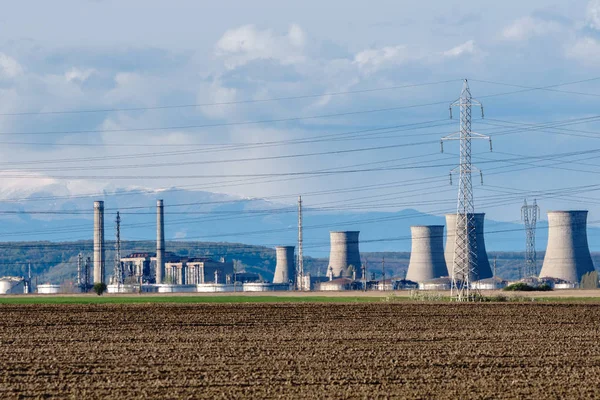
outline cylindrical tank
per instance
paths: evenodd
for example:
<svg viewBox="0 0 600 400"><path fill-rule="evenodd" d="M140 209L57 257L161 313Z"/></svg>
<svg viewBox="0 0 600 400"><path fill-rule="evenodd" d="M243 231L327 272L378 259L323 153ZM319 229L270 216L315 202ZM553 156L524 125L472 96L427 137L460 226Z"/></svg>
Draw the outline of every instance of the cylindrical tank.
<svg viewBox="0 0 600 400"><path fill-rule="evenodd" d="M332 278L345 277L352 277L352 268L355 271L361 271L361 262L359 248L359 231L332 231L330 234L330 253L329 264L327 274L332 276Z"/></svg>
<svg viewBox="0 0 600 400"><path fill-rule="evenodd" d="M493 273L491 269L485 246L484 231L484 223L485 213L475 213L474 216L475 224L476 240L477 268L474 274L471 278L472 281L490 278L493 277ZM447 235L446 239L445 256L448 272L449 277L452 272L455 247L457 219L457 214L446 214L446 227Z"/></svg>
<svg viewBox="0 0 600 400"><path fill-rule="evenodd" d="M444 256L443 240L444 226L440 225L433 225L431 226L411 226L411 232L412 240L410 260L406 277L406 279L415 282L422 282L449 275Z"/></svg>
<svg viewBox="0 0 600 400"><path fill-rule="evenodd" d="M60 285L50 284L41 284L37 286L37 290L38 294L57 294L61 292L61 287Z"/></svg>
<svg viewBox="0 0 600 400"><path fill-rule="evenodd" d="M558 278L569 282L578 283L584 274L595 271L589 250L587 238L587 210L575 210L573 211L548 211L548 242L542 268L540 272L540 277L543 278L547 277Z"/></svg>
<svg viewBox="0 0 600 400"><path fill-rule="evenodd" d="M273 283L288 283L294 278L295 274L294 251L294 246L277 246L276 249L276 266L273 281Z"/></svg>
<svg viewBox="0 0 600 400"><path fill-rule="evenodd" d="M105 283L105 260L104 237L104 201L94 201L94 232L93 267L94 283Z"/></svg>
<svg viewBox="0 0 600 400"><path fill-rule="evenodd" d="M156 283L161 284L163 280L165 272L165 262L164 258L165 246L164 223L164 211L163 200L157 200L157 239L156 246L157 244L156 259Z"/></svg>

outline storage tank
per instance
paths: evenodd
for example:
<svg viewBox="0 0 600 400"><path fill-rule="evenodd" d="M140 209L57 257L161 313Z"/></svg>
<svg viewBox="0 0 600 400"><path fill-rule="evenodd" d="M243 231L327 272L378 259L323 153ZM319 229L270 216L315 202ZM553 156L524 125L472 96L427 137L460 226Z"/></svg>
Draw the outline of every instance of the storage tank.
<svg viewBox="0 0 600 400"><path fill-rule="evenodd" d="M243 292L260 292L283 291L288 291L292 289L292 286L288 283L275 284L271 283L263 282L245 282L242 286Z"/></svg>
<svg viewBox="0 0 600 400"><path fill-rule="evenodd" d="M61 287L60 285L52 284L41 284L37 286L37 290L38 294L59 294L61 291Z"/></svg>
<svg viewBox="0 0 600 400"><path fill-rule="evenodd" d="M330 253L329 264L327 274L332 276L332 278L345 277L352 277L351 265L357 273L360 273L361 267L361 262L359 248L359 231L332 231L330 234Z"/></svg>
<svg viewBox="0 0 600 400"><path fill-rule="evenodd" d="M104 232L104 201L94 201L94 226L93 259L93 269L94 283L105 283L105 265Z"/></svg>
<svg viewBox="0 0 600 400"><path fill-rule="evenodd" d="M587 238L587 210L575 210L571 211L548 211L548 244L539 278L549 277L561 279L568 282L578 283L584 274L594 271L594 267L589 250Z"/></svg>
<svg viewBox="0 0 600 400"><path fill-rule="evenodd" d="M276 249L276 266L273 281L273 283L277 284L282 283L288 283L294 278L295 274L294 252L295 246L277 246Z"/></svg>
<svg viewBox="0 0 600 400"><path fill-rule="evenodd" d="M485 213L475 213L474 215L476 236L477 258L477 267L475 276L470 277L472 281L490 278L493 277L493 274L486 251L484 233L484 223ZM445 252L445 259L449 276L451 275L453 266L455 244L456 236L457 214L446 214L446 228L447 234Z"/></svg>
<svg viewBox="0 0 600 400"><path fill-rule="evenodd" d="M422 282L427 281L444 276L448 276L448 270L444 256L443 240L444 226L438 225L432 225L430 226L411 226L412 243L411 248L410 260L406 276L406 279L415 282Z"/></svg>

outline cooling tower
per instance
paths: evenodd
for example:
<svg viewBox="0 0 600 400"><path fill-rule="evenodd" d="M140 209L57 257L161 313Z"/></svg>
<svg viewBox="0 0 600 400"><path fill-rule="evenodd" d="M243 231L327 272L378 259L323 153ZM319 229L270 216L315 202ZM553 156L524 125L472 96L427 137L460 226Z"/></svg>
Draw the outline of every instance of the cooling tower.
<svg viewBox="0 0 600 400"><path fill-rule="evenodd" d="M156 258L156 284L162 284L165 272L165 265L164 254L165 250L164 221L164 213L163 200L157 200L157 225Z"/></svg>
<svg viewBox="0 0 600 400"><path fill-rule="evenodd" d="M105 260L104 237L104 201L94 201L94 230L93 269L94 283L105 283Z"/></svg>
<svg viewBox="0 0 600 400"><path fill-rule="evenodd" d="M411 226L412 244L409 264L406 279L415 282L423 282L448 275L444 253L443 242L444 226Z"/></svg>
<svg viewBox="0 0 600 400"><path fill-rule="evenodd" d="M488 258L485 245L484 232L484 213L474 213L475 223L477 253L477 268L475 276L471 276L471 280L477 280L491 278L493 275ZM445 252L445 258L449 276L451 275L453 266L456 232L457 218L457 214L446 214L446 222L447 234Z"/></svg>
<svg viewBox="0 0 600 400"><path fill-rule="evenodd" d="M548 211L548 244L544 259L542 268L540 272L540 277L549 277L562 279L574 283L578 283L584 274L595 271L589 250L587 238L587 211Z"/></svg>
<svg viewBox="0 0 600 400"><path fill-rule="evenodd" d="M293 280L295 275L294 246L277 246L276 249L276 267L273 280L273 283L278 284L286 284Z"/></svg>
<svg viewBox="0 0 600 400"><path fill-rule="evenodd" d="M352 277L352 272L349 267L352 266L356 272L361 270L361 262L359 250L359 231L343 231L341 232L330 232L330 253L329 264L327 274L331 273L333 278L342 277Z"/></svg>

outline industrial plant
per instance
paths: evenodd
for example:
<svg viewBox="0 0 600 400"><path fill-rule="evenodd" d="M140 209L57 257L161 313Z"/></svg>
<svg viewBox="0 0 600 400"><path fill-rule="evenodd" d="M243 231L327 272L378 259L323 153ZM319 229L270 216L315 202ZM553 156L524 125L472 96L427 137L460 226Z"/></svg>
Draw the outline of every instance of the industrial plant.
<svg viewBox="0 0 600 400"><path fill-rule="evenodd" d="M458 107L460 114L460 131L442 138L442 152L444 141L456 140L460 142L460 164L449 173L458 175L458 201L456 212L445 214L445 225L411 225L411 253L405 276L386 276L383 259L380 278L376 279L360 252L360 231L330 231L328 261L325 273L311 275L304 269L302 199L298 196L298 243L282 243L274 249L276 263L272 280L266 281L259 275L237 270L233 260L201 254L188 254L182 256L168 249L165 239L165 205L162 199L156 200L156 251L138 250L121 255L120 213L116 212L115 259L108 262L105 236L105 209L103 200L93 202L93 256L85 258L80 254L77 260L77 274L74 278L76 291L86 293L96 284L104 284L109 293L141 293L266 291L349 290L450 290L452 297L459 301L472 299L472 291L500 289L510 283L496 275L495 262L493 270L486 249L484 225L485 213L475 211L473 194L472 173L478 170L471 163L471 140L487 139L492 151L492 143L489 137L471 131L472 107L480 107L483 119L483 106L471 96L468 83L465 79L460 97L450 105L450 115L452 119L452 107ZM548 241L542 268L538 271L535 237L540 210L536 201L529 205L526 200L520 211L526 234L525 258L519 271L519 282L535 285L545 284L554 288L577 288L585 281L597 288L598 282L587 241L587 210L548 211ZM60 285L46 284L34 285L30 274L26 277L0 277L0 294L37 292L43 294L59 293L61 289Z"/></svg>

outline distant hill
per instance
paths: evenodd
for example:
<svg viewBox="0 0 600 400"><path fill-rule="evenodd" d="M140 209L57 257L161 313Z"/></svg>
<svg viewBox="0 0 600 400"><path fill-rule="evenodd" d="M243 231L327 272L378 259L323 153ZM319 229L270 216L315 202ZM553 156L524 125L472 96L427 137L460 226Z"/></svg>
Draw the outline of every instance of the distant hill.
<svg viewBox="0 0 600 400"><path fill-rule="evenodd" d="M171 189L158 193L134 189L116 189L98 197L72 196L66 188L54 185L37 191L0 193L0 241L71 241L91 239L93 200L105 200L106 241L114 239L114 220L116 212L120 210L122 219L121 234L123 240L155 240L155 205L158 198L164 199L165 207L166 240L192 240L206 242L232 242L271 247L278 245L294 245L297 240L297 213L295 204L274 203L261 199L247 199L202 191ZM328 257L330 230L360 230L361 251L381 252L386 251L399 252L410 251L410 225L444 224L444 218L409 209L393 212L336 211L332 209L311 208L307 199L304 215L305 254L317 257ZM486 246L490 251L519 251L524 248L525 235L521 224L485 220ZM542 221L537 232L537 248L545 249L547 225ZM600 234L600 229L589 228L590 238ZM596 250L595 241L590 241L592 250Z"/></svg>

